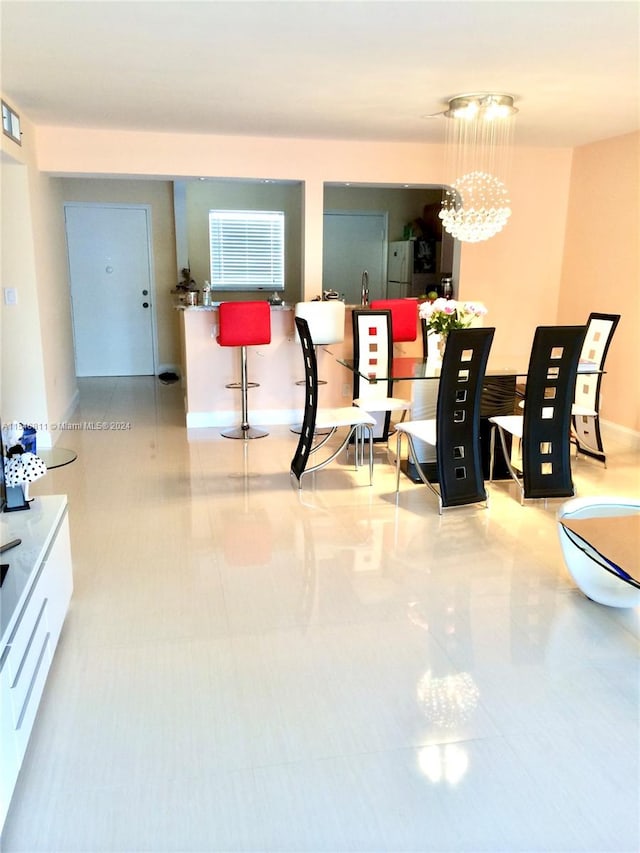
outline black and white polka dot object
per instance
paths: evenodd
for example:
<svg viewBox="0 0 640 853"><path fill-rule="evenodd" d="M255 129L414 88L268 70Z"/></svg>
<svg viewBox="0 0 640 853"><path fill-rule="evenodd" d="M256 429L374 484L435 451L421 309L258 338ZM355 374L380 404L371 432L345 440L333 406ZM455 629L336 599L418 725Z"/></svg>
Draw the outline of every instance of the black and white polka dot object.
<svg viewBox="0 0 640 853"><path fill-rule="evenodd" d="M5 460L5 478L7 486L15 486L35 481L47 473L47 467L41 458L30 452L15 455L10 458Z"/></svg>

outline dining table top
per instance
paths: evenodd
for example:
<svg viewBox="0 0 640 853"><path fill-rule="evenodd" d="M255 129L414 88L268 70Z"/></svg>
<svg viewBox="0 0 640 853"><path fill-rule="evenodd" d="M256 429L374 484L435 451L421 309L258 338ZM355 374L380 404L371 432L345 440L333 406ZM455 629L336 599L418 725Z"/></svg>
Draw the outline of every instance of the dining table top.
<svg viewBox="0 0 640 853"><path fill-rule="evenodd" d="M386 376L377 374L374 381L383 381L390 378L394 381L436 379L440 377L442 366L442 361L439 355L424 357L418 356L400 356L392 358L390 375ZM518 363L515 358L513 362L493 360L490 355L484 377L503 378L526 377L528 372L528 363ZM585 374L593 374L602 372L597 369L597 365L593 362L580 360L578 367L578 373ZM340 357L336 357L338 362L351 371L355 371L354 360ZM360 374L364 379L369 379L368 373L360 370Z"/></svg>

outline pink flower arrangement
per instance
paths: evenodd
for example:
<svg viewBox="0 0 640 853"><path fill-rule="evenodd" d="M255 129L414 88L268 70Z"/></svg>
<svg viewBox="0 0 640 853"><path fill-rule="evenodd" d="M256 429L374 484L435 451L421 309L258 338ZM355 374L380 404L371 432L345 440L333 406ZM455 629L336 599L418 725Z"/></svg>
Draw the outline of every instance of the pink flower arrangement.
<svg viewBox="0 0 640 853"><path fill-rule="evenodd" d="M431 302L425 302L420 305L419 314L422 319L426 320L428 329L441 335L445 335L452 329L468 328L474 319L488 313L486 308L481 302L463 302L450 299L439 298Z"/></svg>

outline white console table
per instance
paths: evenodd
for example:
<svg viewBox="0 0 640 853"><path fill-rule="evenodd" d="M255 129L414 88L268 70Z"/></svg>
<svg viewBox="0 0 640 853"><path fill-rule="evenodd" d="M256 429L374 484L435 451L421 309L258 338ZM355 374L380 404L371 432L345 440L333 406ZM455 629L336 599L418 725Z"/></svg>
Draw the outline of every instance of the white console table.
<svg viewBox="0 0 640 853"><path fill-rule="evenodd" d="M0 561L10 566L0 591L0 832L4 823L57 643L68 608L73 588L72 567L66 496L43 496L33 500L29 510L5 514L0 518L0 531L2 544L20 537L21 544L0 555Z"/></svg>

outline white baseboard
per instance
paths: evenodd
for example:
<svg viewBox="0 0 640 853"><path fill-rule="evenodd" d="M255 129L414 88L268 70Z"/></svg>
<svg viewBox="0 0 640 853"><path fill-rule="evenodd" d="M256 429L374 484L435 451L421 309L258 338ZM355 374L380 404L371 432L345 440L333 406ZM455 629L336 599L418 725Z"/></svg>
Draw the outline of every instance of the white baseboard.
<svg viewBox="0 0 640 853"><path fill-rule="evenodd" d="M77 386L69 404L56 424L50 423L48 429L39 429L36 436L36 448L49 449L55 446L61 434L65 432L61 426L69 421L78 404L79 398L79 390Z"/></svg>
<svg viewBox="0 0 640 853"><path fill-rule="evenodd" d="M240 425L240 416L236 410L228 410L212 412L186 412L186 428L227 427ZM302 422L302 411L298 410L249 410L249 422L252 426L283 425L287 426Z"/></svg>
<svg viewBox="0 0 640 853"><path fill-rule="evenodd" d="M612 422L606 421L601 419L601 427L604 432L611 436L612 440L617 441L634 450L640 450L640 432L631 429Z"/></svg>

